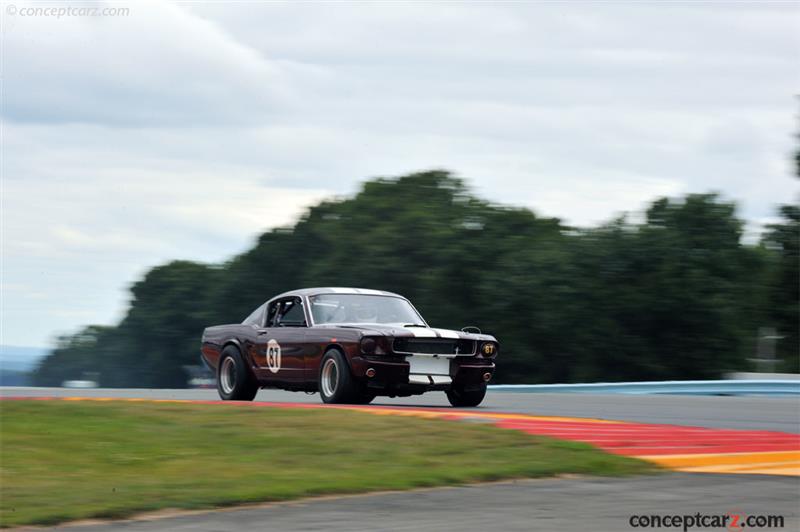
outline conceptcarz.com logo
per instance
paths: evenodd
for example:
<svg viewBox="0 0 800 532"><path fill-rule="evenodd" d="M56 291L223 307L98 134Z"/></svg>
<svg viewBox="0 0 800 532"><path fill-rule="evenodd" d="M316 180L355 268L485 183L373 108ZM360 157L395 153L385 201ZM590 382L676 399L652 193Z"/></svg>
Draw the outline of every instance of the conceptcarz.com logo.
<svg viewBox="0 0 800 532"><path fill-rule="evenodd" d="M685 532L693 528L718 528L736 532L752 529L769 529L784 528L784 516L778 515L749 515L738 512L730 512L723 514L703 514L699 513L693 514L650 514L632 515L629 519L629 527L650 529L667 528L676 528L681 529Z"/></svg>
<svg viewBox="0 0 800 532"><path fill-rule="evenodd" d="M7 4L5 8L5 15L31 18L36 17L44 17L60 19L64 17L126 17L130 15L130 9L126 7L115 7L75 6L68 5L48 6L23 6L19 7L14 4Z"/></svg>

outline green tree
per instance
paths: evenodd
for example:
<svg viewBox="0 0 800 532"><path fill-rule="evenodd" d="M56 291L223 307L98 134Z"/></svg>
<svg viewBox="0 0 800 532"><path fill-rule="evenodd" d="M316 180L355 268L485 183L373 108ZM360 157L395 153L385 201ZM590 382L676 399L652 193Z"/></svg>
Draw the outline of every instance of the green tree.
<svg viewBox="0 0 800 532"><path fill-rule="evenodd" d="M115 331L117 337L113 339L107 353L97 352L98 356L106 357L105 363L101 363L101 384L111 386L172 387L184 387L188 378L182 366L199 364L199 342L203 329L211 323L216 305L214 288L220 283L221 269L186 261L176 261L165 265L154 268L140 281L133 285L131 306L127 314Z"/></svg>
<svg viewBox="0 0 800 532"><path fill-rule="evenodd" d="M54 349L49 356L42 360L34 371L32 377L35 384L39 386L60 386L65 380L81 380L91 377L97 378L94 374L98 372L97 362L100 351L98 347L107 341L107 338L115 332L115 327L93 326L86 327L73 335L63 335L58 338Z"/></svg>
<svg viewBox="0 0 800 532"><path fill-rule="evenodd" d="M275 229L261 235L254 247L219 267L180 261L155 268L133 286L130 309L116 328L89 328L63 340L37 373L36 382L48 386L93 370L100 373L101 385L179 387L186 384L185 365L198 364L201 330L210 324L238 323L263 301L281 292L304 286L360 286L400 292L410 298L432 325L449 328L476 325L502 340L497 379L506 382L551 382L703 378L746 367L757 327L767 322L768 283L775 319L784 331L797 322L797 211L785 210L786 223L772 229L768 245L750 247L741 244L742 221L737 218L734 205L709 194L654 201L641 224L623 217L591 230L566 227L557 219L537 217L531 210L494 205L473 195L462 181L445 171L439 170L368 181L354 197L323 202L309 209L295 226ZM770 265L781 264L780 275L770 278ZM796 346L796 329L787 344Z"/></svg>
<svg viewBox="0 0 800 532"><path fill-rule="evenodd" d="M781 371L800 372L800 253L799 249L800 239L800 205L785 205L780 207L781 223L771 224L764 238L764 246L776 251L777 255L768 288L769 315L781 338L778 342L776 352L781 361Z"/></svg>

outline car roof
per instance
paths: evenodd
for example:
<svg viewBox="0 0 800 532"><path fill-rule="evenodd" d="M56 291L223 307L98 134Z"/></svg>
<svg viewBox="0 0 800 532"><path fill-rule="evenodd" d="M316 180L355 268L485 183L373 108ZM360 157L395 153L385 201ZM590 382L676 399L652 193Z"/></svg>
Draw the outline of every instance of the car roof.
<svg viewBox="0 0 800 532"><path fill-rule="evenodd" d="M347 294L370 295L376 295L396 297L407 299L398 294L386 291L380 290L362 288L342 287L315 287L313 288L306 288L289 291L276 296L272 299L294 296L312 296L324 294Z"/></svg>

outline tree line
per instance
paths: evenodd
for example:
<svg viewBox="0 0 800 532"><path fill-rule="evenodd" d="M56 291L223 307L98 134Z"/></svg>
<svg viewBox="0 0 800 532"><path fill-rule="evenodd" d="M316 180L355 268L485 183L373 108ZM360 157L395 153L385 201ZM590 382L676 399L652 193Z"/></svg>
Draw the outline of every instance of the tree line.
<svg viewBox="0 0 800 532"><path fill-rule="evenodd" d="M283 291L308 286L355 286L387 290L406 295L433 326L456 329L473 324L501 339L497 381L535 383L717 378L729 371L752 369L760 327L777 330L777 371L800 372L798 325L800 209L796 203L779 207L780 222L769 227L757 244L742 242L743 221L737 217L736 205L714 194L695 194L652 201L640 221L623 216L591 229L569 227L557 218L541 218L528 209L494 204L475 196L461 180L444 170L368 181L354 198L325 201L309 209L294 226L274 229L261 235L253 248L218 266L178 260L154 268L131 287L132 301L125 317L116 326L88 326L73 335L63 336L33 374L35 385L51 386L94 372L103 387L184 387L188 381L185 366L199 364L200 334L207 325L239 322L263 301Z"/></svg>

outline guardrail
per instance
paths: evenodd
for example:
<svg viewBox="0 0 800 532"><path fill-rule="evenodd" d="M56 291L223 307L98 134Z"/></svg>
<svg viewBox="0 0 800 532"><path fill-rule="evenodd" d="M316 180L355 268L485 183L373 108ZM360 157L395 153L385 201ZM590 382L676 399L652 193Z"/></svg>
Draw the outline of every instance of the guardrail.
<svg viewBox="0 0 800 532"><path fill-rule="evenodd" d="M687 381L628 382L612 383L566 384L522 385L493 385L489 387L492 391L531 393L583 393L606 394L664 394L687 395L763 395L786 396L800 395L800 381L796 380L752 380Z"/></svg>

